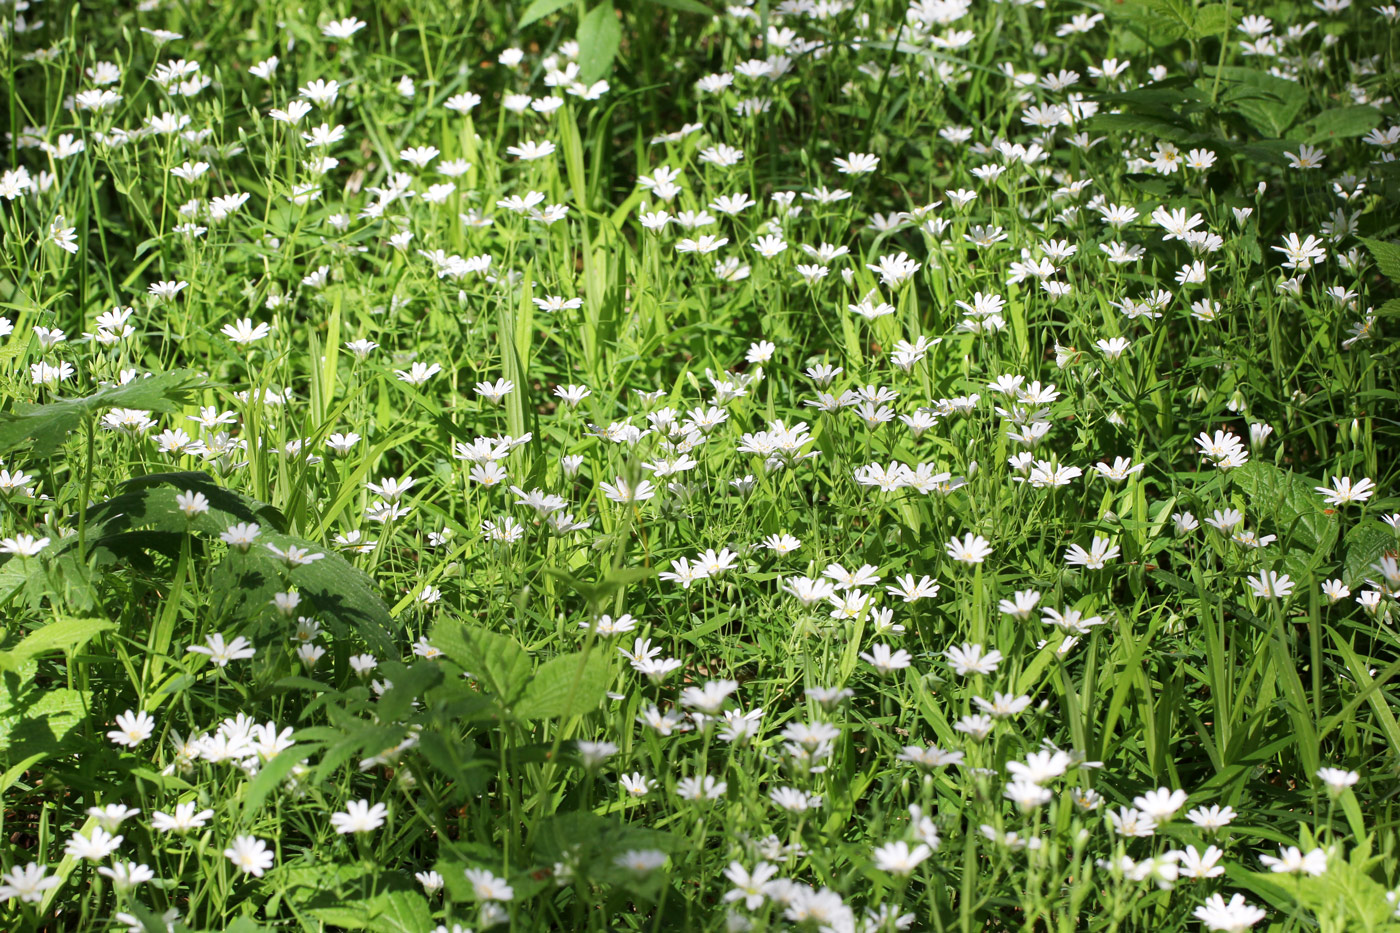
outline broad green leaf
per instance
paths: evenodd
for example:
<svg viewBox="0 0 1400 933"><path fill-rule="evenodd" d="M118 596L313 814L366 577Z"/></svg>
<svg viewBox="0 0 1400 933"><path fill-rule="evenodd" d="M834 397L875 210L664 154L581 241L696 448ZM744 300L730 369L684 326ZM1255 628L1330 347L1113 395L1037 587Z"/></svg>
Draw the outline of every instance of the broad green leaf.
<svg viewBox="0 0 1400 933"><path fill-rule="evenodd" d="M0 692L0 758L8 764L20 758L37 754L52 755L60 752L62 743L77 726L87 711L86 699L78 691L66 688L39 687L21 673L6 672L4 688Z"/></svg>
<svg viewBox="0 0 1400 933"><path fill-rule="evenodd" d="M131 382L123 386L106 387L87 397L57 400L40 405L18 404L12 412L0 414L0 456L29 443L28 456L39 459L51 456L86 419L94 418L108 409L117 407L167 412L176 410L188 400L202 378L188 371L174 371Z"/></svg>
<svg viewBox="0 0 1400 933"><path fill-rule="evenodd" d="M587 13L578 29L580 77L584 84L590 84L606 76L610 71L621 41L622 29L610 0L604 0Z"/></svg>
<svg viewBox="0 0 1400 933"><path fill-rule="evenodd" d="M604 702L611 679L609 658L600 650L595 650L587 658L580 652L554 658L539 667L516 708L516 714L525 719L563 718L585 714L597 709Z"/></svg>
<svg viewBox="0 0 1400 933"><path fill-rule="evenodd" d="M378 651L389 651L392 643L388 633L395 625L369 578L332 549L282 532L286 521L276 509L238 492L219 486L209 475L194 471L148 475L122 482L116 495L89 510L89 531L95 538L94 547L106 548L114 557L136 560L141 551L159 548L165 536L191 534L213 540L235 523L256 523L262 530L256 542L245 554L231 549L223 565L216 569L228 585L215 595L247 605L254 600L265 606L273 591L285 590L289 583L342 635L357 634ZM177 496L188 490L204 494L210 508L191 519L177 506ZM290 567L268 547L274 546L284 553L292 546L322 556L311 563ZM77 549L76 537L64 538L55 554Z"/></svg>
<svg viewBox="0 0 1400 933"><path fill-rule="evenodd" d="M1122 2L1110 5L1109 10L1127 20L1140 35L1153 45L1166 45L1186 37L1195 28L1195 18L1191 3L1186 0L1124 0Z"/></svg>
<svg viewBox="0 0 1400 933"><path fill-rule="evenodd" d="M1381 114L1375 107L1364 105L1354 105L1325 110L1303 123L1298 132L1305 135L1305 141L1311 144L1321 143L1337 139L1362 136L1380 124Z"/></svg>
<svg viewBox="0 0 1400 933"><path fill-rule="evenodd" d="M429 640L505 705L510 707L528 687L533 668L528 654L512 638L445 618L434 625Z"/></svg>
<svg viewBox="0 0 1400 933"><path fill-rule="evenodd" d="M393 685L378 701L378 716L385 720L399 720L409 715L414 701L422 697L425 692L443 681L442 670L436 662L424 660L391 675L386 672Z"/></svg>
<svg viewBox="0 0 1400 933"><path fill-rule="evenodd" d="M22 664L32 658L51 651L75 651L101 632L116 628L113 623L98 618L62 617L31 632L7 652L0 652L0 668L15 670Z"/></svg>
<svg viewBox="0 0 1400 933"><path fill-rule="evenodd" d="M394 890L371 898L368 905L370 909L370 929L387 933L428 933L433 927L430 907L422 894L416 891Z"/></svg>
<svg viewBox="0 0 1400 933"><path fill-rule="evenodd" d="M526 9L517 24L517 28L523 28L571 4L571 0L535 0Z"/></svg>
<svg viewBox="0 0 1400 933"><path fill-rule="evenodd" d="M1210 3L1195 9L1190 31L1195 38L1202 38L1218 35L1229 31L1232 25L1232 19L1226 6L1221 3Z"/></svg>
<svg viewBox="0 0 1400 933"><path fill-rule="evenodd" d="M1218 73L1224 87L1220 100L1227 108L1235 111L1266 137L1280 138L1295 120L1308 100L1308 91L1296 82L1277 77L1257 69L1233 66L1220 67L1206 67L1202 71L1213 80Z"/></svg>
<svg viewBox="0 0 1400 933"><path fill-rule="evenodd" d="M90 535L97 536L135 530L155 529L160 531L193 532L214 536L220 535L232 525L240 523L258 524L263 530L284 531L287 523L278 511L239 492L222 487L208 474L196 471L148 474L122 482L113 496L89 508L87 521ZM209 509L191 519L176 505L176 496L187 491L204 495Z"/></svg>
<svg viewBox="0 0 1400 933"><path fill-rule="evenodd" d="M1305 550L1304 560L1311 566L1316 566L1329 556L1338 534L1336 521L1326 513L1322 498L1314 490L1315 482L1299 475L1260 461L1253 461L1231 471L1230 478L1248 496L1251 514L1263 519L1271 519L1283 546Z"/></svg>
<svg viewBox="0 0 1400 933"><path fill-rule="evenodd" d="M649 0L651 3L683 12L711 17L715 15L713 10L695 0Z"/></svg>

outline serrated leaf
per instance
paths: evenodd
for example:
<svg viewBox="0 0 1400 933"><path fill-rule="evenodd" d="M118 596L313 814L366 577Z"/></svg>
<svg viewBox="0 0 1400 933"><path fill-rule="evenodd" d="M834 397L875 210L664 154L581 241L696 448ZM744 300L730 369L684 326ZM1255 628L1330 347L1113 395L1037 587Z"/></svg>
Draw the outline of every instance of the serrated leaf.
<svg viewBox="0 0 1400 933"><path fill-rule="evenodd" d="M1338 534L1336 521L1326 513L1321 497L1314 490L1315 482L1297 474L1260 461L1253 461L1230 471L1231 480L1248 496L1251 514L1265 518L1271 518L1283 546L1302 549L1305 553L1301 555L1308 565L1314 567L1329 556Z"/></svg>
<svg viewBox="0 0 1400 933"><path fill-rule="evenodd" d="M1359 238L1371 254L1381 272L1394 283L1400 284L1400 244L1369 238L1363 237Z"/></svg>
<svg viewBox="0 0 1400 933"><path fill-rule="evenodd" d="M273 507L221 486L208 474L196 470L148 475L123 481L113 496L88 509L88 524L90 533L101 535L139 528L181 532L192 531L215 537L237 523L253 523L272 531L284 531L286 526L285 518ZM176 504L176 496L187 490L205 495L209 508L191 521Z"/></svg>
<svg viewBox="0 0 1400 933"><path fill-rule="evenodd" d="M118 407L157 411L175 411L191 396L193 389L203 380L189 371L174 371L130 382L126 385L108 387L86 397L58 400L39 405L19 404L13 411L0 415L0 456L29 443L28 455L34 458L50 457L86 419L95 417L107 409Z"/></svg>
<svg viewBox="0 0 1400 933"><path fill-rule="evenodd" d="M0 757L8 764L19 758L40 754L47 756L60 752L63 741L77 726L86 712L86 700L78 691L66 688L40 688L21 672L5 674L5 688L0 691Z"/></svg>
<svg viewBox="0 0 1400 933"><path fill-rule="evenodd" d="M533 668L528 654L512 638L445 618L434 625L430 637L430 642L466 671L505 706L511 706L527 688Z"/></svg>
<svg viewBox="0 0 1400 933"><path fill-rule="evenodd" d="M604 0L586 14L578 29L580 79L585 84L590 84L606 76L609 72L619 47L622 33L620 24L610 0Z"/></svg>
<svg viewBox="0 0 1400 933"><path fill-rule="evenodd" d="M1397 550L1396 536L1389 527L1373 520L1350 528L1345 537L1345 555L1342 577L1343 581L1349 588L1358 589L1368 576L1375 576L1376 572L1373 567L1384 556Z"/></svg>
<svg viewBox="0 0 1400 933"><path fill-rule="evenodd" d="M379 718L386 720L399 720L408 715L415 700L421 698L426 691L442 682L443 677L441 668L436 662L424 660L389 677L393 685L378 701L377 707Z"/></svg>
<svg viewBox="0 0 1400 933"><path fill-rule="evenodd" d="M1219 68L1205 67L1202 71L1212 80L1218 74L1224 86L1221 103L1241 116L1265 137L1281 138L1295 120L1308 100L1308 91L1296 82L1281 78L1253 68L1228 66Z"/></svg>
<svg viewBox="0 0 1400 933"><path fill-rule="evenodd" d="M263 529L254 545L245 553L232 551L215 572L238 584L225 591L226 598L266 602L271 591L284 589L289 581L339 635L357 634L378 651L392 650L389 634L395 623L367 576L331 549L304 539L280 533L287 523L278 510L238 492L219 486L209 475L193 471L149 475L124 481L114 496L89 509L89 527L97 542L117 557L124 556L123 548L157 549L166 539L159 534L193 534L204 539L215 539L235 523L256 523ZM204 494L210 508L190 520L175 503L178 495L188 490ZM284 552L292 546L324 556L310 563L289 568L268 548L269 544ZM55 556L77 548L76 536L62 540Z"/></svg>
<svg viewBox="0 0 1400 933"><path fill-rule="evenodd" d="M1112 11L1128 20L1138 33L1153 45L1166 45L1185 37L1192 29L1194 21L1190 4L1184 0L1126 0L1109 6Z"/></svg>
<svg viewBox="0 0 1400 933"><path fill-rule="evenodd" d="M582 652L560 656L546 662L536 671L515 711L523 719L565 718L594 711L604 702L611 679L609 659L600 651L595 651L585 658Z"/></svg>
<svg viewBox="0 0 1400 933"><path fill-rule="evenodd" d="M1200 7L1195 10L1190 29L1191 34L1196 38L1204 38L1221 34L1229 31L1232 24L1232 19L1226 6L1221 3L1212 3Z"/></svg>

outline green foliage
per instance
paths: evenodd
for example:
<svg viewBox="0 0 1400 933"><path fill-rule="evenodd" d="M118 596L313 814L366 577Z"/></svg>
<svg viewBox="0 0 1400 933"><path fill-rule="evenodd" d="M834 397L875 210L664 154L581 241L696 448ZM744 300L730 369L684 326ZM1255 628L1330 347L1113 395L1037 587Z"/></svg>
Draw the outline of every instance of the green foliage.
<svg viewBox="0 0 1400 933"><path fill-rule="evenodd" d="M125 385L105 387L86 397L57 400L42 404L17 403L10 412L0 413L0 455L7 455L22 447L29 457L40 459L54 455L85 421L91 421L108 409L117 407L166 412L178 411L201 380L191 372L173 371L133 381Z"/></svg>
<svg viewBox="0 0 1400 933"><path fill-rule="evenodd" d="M579 652L558 656L542 663L530 677L528 685L515 710L516 714L526 720L573 717L594 711L603 703L612 680L609 660L599 650L591 653Z"/></svg>

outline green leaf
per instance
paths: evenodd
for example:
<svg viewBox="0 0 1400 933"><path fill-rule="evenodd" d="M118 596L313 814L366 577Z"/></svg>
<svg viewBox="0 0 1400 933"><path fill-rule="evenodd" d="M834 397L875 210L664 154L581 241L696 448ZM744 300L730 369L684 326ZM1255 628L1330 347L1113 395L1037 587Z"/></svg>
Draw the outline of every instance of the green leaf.
<svg viewBox="0 0 1400 933"><path fill-rule="evenodd" d="M1374 576L1377 572L1372 568L1386 553L1395 551L1397 546L1396 537L1389 527L1375 521L1370 521L1351 527L1345 538L1345 557L1342 576L1343 582L1349 587L1355 589L1360 587L1368 576Z"/></svg>
<svg viewBox="0 0 1400 933"><path fill-rule="evenodd" d="M1380 124L1381 116L1380 111L1373 107L1365 105L1352 105L1323 111L1302 124L1299 132L1306 134L1304 142L1315 144L1337 139L1362 136Z"/></svg>
<svg viewBox="0 0 1400 933"><path fill-rule="evenodd" d="M1400 284L1400 244L1370 238L1362 237L1361 242L1368 248L1382 273L1393 283Z"/></svg>
<svg viewBox="0 0 1400 933"><path fill-rule="evenodd" d="M23 670L5 673L4 686L0 691L0 756L8 766L21 758L37 755L49 756L61 752L63 743L85 715L87 706L84 696L74 689L43 687L33 682L33 662Z"/></svg>
<svg viewBox="0 0 1400 933"><path fill-rule="evenodd" d="M113 623L98 618L62 617L31 632L7 652L0 653L0 668L14 670L32 658L51 651L75 651L101 632L116 628Z"/></svg>
<svg viewBox="0 0 1400 933"><path fill-rule="evenodd" d="M415 891L396 890L387 892L370 900L370 928L385 933L428 933L432 928L431 910L423 895Z"/></svg>
<svg viewBox="0 0 1400 933"><path fill-rule="evenodd" d="M1220 100L1223 105L1241 116L1263 135L1275 138L1282 137L1297 117L1308 100L1308 91L1298 83L1277 77L1256 69L1233 66L1217 68L1207 67L1202 69L1208 78L1215 78L1218 73L1223 87Z"/></svg>
<svg viewBox="0 0 1400 933"><path fill-rule="evenodd" d="M1264 518L1270 516L1284 547L1303 549L1307 565L1314 568L1329 556L1338 534L1337 523L1326 512L1321 498L1314 490L1315 482L1299 475L1260 461L1253 461L1230 472L1231 479L1249 497L1250 513Z"/></svg>
<svg viewBox="0 0 1400 933"><path fill-rule="evenodd" d="M422 697L425 692L443 681L442 669L436 662L423 660L400 672L396 671L392 674L387 674L393 685L380 699L377 704L378 716L383 720L399 720L409 715L414 701Z"/></svg>
<svg viewBox="0 0 1400 933"><path fill-rule="evenodd" d="M58 400L40 405L18 404L13 411L0 415L0 456L29 443L28 456L38 459L49 457L87 420L110 408L117 407L167 412L178 410L191 396L193 389L203 380L195 374L187 371L173 371L148 378L135 380L123 386L106 387L87 397Z"/></svg>
<svg viewBox="0 0 1400 933"><path fill-rule="evenodd" d="M587 13L578 29L580 79L585 84L590 84L606 76L610 71L621 41L621 27L610 0L605 0Z"/></svg>
<svg viewBox="0 0 1400 933"><path fill-rule="evenodd" d="M565 718L594 711L604 702L611 679L609 659L599 650L585 657L582 651L554 658L540 666L528 686L515 711L523 719Z"/></svg>
<svg viewBox="0 0 1400 933"><path fill-rule="evenodd" d="M262 766L254 777L244 788L242 802L243 813L248 820L255 817L268 796L296 766L308 757L309 751L304 745L286 749Z"/></svg>
<svg viewBox="0 0 1400 933"><path fill-rule="evenodd" d="M368 577L333 550L301 538L280 533L287 523L278 510L236 491L221 487L208 474L193 471L149 475L121 482L116 495L88 510L89 529L97 547L105 548L121 559L133 560L137 551L158 548L167 539L152 533L190 534L213 540L235 523L256 523L263 529L256 542L246 553L233 550L215 572L227 585L216 594L244 606L255 601L264 607L273 591L285 589L288 582L336 629L335 635L357 634L378 651L392 651L392 641L387 633L396 625ZM267 548L271 544L284 552L291 546L324 555L311 563L290 568ZM186 490L204 494L210 508L190 520L176 504L177 496ZM62 540L54 556L77 549L76 536Z"/></svg>
<svg viewBox="0 0 1400 933"><path fill-rule="evenodd" d="M1126 19L1136 32L1153 45L1166 45L1184 38L1194 29L1195 21L1191 4L1185 0L1125 0L1119 3L1110 5L1109 9Z"/></svg>
<svg viewBox="0 0 1400 933"><path fill-rule="evenodd" d="M648 0L657 5L673 9L682 12L692 13L709 17L714 17L714 11L695 0Z"/></svg>
<svg viewBox="0 0 1400 933"><path fill-rule="evenodd" d="M512 705L527 688L532 674L532 664L526 652L512 638L451 620L440 620L433 627L429 640L506 706Z"/></svg>
<svg viewBox="0 0 1400 933"><path fill-rule="evenodd" d="M525 10L516 27L521 29L569 5L572 0L535 0Z"/></svg>
<svg viewBox="0 0 1400 933"><path fill-rule="evenodd" d="M1233 23L1226 6L1221 3L1212 3L1196 8L1190 30L1195 39L1218 35L1229 31Z"/></svg>
<svg viewBox="0 0 1400 933"><path fill-rule="evenodd" d="M208 474L196 470L145 475L121 482L113 496L89 508L87 517L90 536L99 536L137 530L155 529L161 531L194 532L217 537L234 524L253 523L274 531L285 531L286 519L274 508L236 491L222 487ZM176 497L185 491L196 492L205 496L209 509L190 520L176 504Z"/></svg>

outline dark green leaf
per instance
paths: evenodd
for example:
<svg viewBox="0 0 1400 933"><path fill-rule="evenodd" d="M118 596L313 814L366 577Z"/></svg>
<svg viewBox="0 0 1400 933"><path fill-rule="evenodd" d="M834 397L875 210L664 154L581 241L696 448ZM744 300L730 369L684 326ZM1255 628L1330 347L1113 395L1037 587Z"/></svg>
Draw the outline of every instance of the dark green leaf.
<svg viewBox="0 0 1400 933"><path fill-rule="evenodd" d="M1400 284L1400 244L1369 238L1361 237L1361 241L1370 251L1382 274L1396 284Z"/></svg>
<svg viewBox="0 0 1400 933"><path fill-rule="evenodd" d="M1373 567L1388 552L1396 549L1396 537L1389 527L1373 520L1351 527L1345 537L1345 557L1342 576L1343 582L1352 589L1358 589L1369 576L1373 577L1377 574Z"/></svg>
<svg viewBox="0 0 1400 933"><path fill-rule="evenodd" d="M652 3L682 12L692 13L709 17L714 17L714 11L695 0L650 0Z"/></svg>
<svg viewBox="0 0 1400 933"><path fill-rule="evenodd" d="M1203 38L1228 32L1233 23L1226 6L1221 3L1211 3L1200 7L1195 10L1190 32L1196 38Z"/></svg>
<svg viewBox="0 0 1400 933"><path fill-rule="evenodd" d="M113 623L101 619L64 616L27 634L22 640L7 652L0 653L0 666L13 671L32 658L48 652L57 651L72 652L81 647L98 634L116 627Z"/></svg>

